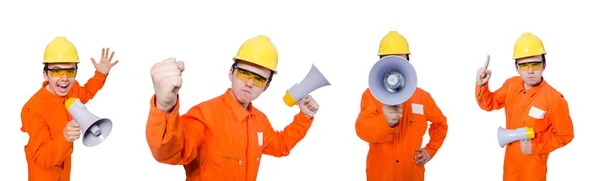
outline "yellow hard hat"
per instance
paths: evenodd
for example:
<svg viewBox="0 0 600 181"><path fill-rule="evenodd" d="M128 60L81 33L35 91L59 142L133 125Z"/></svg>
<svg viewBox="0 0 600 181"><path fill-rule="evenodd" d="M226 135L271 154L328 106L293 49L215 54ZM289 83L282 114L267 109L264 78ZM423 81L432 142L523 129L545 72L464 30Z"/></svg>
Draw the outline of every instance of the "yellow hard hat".
<svg viewBox="0 0 600 181"><path fill-rule="evenodd" d="M410 53L408 42L405 37L400 34L396 31L390 31L385 35L380 42L379 50L378 54L379 56L386 55L411 54Z"/></svg>
<svg viewBox="0 0 600 181"><path fill-rule="evenodd" d="M534 56L546 54L546 52L543 44L541 40L536 36L531 33L527 32L525 32L519 37L514 45L513 59L517 59Z"/></svg>
<svg viewBox="0 0 600 181"><path fill-rule="evenodd" d="M276 48L272 42L271 42L270 38L264 35L260 35L249 39L242 44L239 49L235 57L237 59L253 63L271 70L277 73L278 57L278 53Z"/></svg>
<svg viewBox="0 0 600 181"><path fill-rule="evenodd" d="M47 45L45 50L43 63L79 63L79 59L77 51L74 45L68 40L62 36L58 36Z"/></svg>

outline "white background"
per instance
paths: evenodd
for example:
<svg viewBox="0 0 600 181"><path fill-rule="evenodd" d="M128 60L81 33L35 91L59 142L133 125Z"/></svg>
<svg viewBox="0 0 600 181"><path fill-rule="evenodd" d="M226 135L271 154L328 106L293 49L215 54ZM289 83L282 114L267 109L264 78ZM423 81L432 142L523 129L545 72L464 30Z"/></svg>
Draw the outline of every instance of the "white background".
<svg viewBox="0 0 600 181"><path fill-rule="evenodd" d="M181 100L183 112L200 102L222 94L230 85L227 76L232 57L246 39L262 34L269 36L276 46L280 54L279 71L271 86L254 104L269 116L274 127L279 130L290 123L298 107L289 108L281 101L286 89L303 79L313 62L321 70L333 85L319 89L312 94L322 107L307 135L293 150L290 156L278 159L266 156L262 161L258 180L365 180L365 163L368 145L357 137L354 126L362 93L367 86L367 76L371 66L378 60L376 55L380 39L390 30L397 30L408 38L412 52L411 60L418 73L419 86L430 92L448 119L449 129L446 140L434 159L426 165L426 180L501 180L504 150L497 144L496 129L506 124L503 110L490 113L480 110L476 103L474 92L476 69L483 65L487 54L491 55L490 68L494 73L489 87L495 90L508 78L517 74L511 60L513 44L523 32L529 31L543 39L548 53L548 66L543 76L568 99L576 136L570 144L552 153L548 163L548 180L599 180L597 175L598 125L596 103L600 101L593 86L597 86L598 45L597 6L571 1L567 3L553 3L541 1L497 2L492 3L447 1L381 2L373 0L363 4L316 1L301 3L254 1L250 2L214 1L194 4L171 1L167 3L100 1L92 3L69 1L3 1L0 5L0 50L4 64L1 70L3 103L0 131L2 143L0 180L26 180L27 170L23 149L28 139L27 134L20 132L21 123L20 116L21 107L40 87L43 80L41 63L45 46L56 36L64 35L76 45L82 61L77 80L83 83L93 75L94 68L88 57L99 59L102 47L109 46L120 63L113 68L104 87L87 106L96 115L113 119L114 130L105 142L95 147L87 148L78 139L73 156L72 180L185 180L184 167L161 164L153 160L145 138L145 126L153 90L149 70L154 63L173 56L186 62Z"/></svg>

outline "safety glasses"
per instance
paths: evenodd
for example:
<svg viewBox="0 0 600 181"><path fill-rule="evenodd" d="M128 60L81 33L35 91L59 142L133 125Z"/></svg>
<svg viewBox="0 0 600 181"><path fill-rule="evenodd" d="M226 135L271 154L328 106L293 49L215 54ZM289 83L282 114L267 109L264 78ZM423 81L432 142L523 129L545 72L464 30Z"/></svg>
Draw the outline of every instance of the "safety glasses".
<svg viewBox="0 0 600 181"><path fill-rule="evenodd" d="M519 70L524 71L528 71L530 68L535 71L538 70L540 70L543 66L543 62L528 62L524 63L517 63Z"/></svg>
<svg viewBox="0 0 600 181"><path fill-rule="evenodd" d="M48 71L50 76L56 78L62 78L64 74L68 78L73 78L75 77L77 73L77 69L73 68L52 68L54 69L50 69L46 70Z"/></svg>
<svg viewBox="0 0 600 181"><path fill-rule="evenodd" d="M252 80L252 82L253 86L260 87L262 87L261 88L265 86L268 79L258 74L253 72L236 66L237 67L233 67L236 69L235 76L240 80L244 82L247 82L248 80Z"/></svg>

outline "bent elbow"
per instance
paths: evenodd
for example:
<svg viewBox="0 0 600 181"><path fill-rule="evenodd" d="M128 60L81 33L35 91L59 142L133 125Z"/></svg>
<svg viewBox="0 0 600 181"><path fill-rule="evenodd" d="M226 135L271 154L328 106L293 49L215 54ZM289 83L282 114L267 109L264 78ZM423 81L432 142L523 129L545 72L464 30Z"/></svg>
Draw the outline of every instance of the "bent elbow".
<svg viewBox="0 0 600 181"><path fill-rule="evenodd" d="M368 128L366 128L362 127L357 124L355 127L355 131L357 136L362 140L369 143L374 142L377 140L374 135L369 132Z"/></svg>
<svg viewBox="0 0 600 181"><path fill-rule="evenodd" d="M159 149L152 149L151 147L151 153L153 157L157 162L165 164L174 165L178 165L181 161L182 160L180 154L182 153L178 152L171 154L165 154L165 152L163 150Z"/></svg>
<svg viewBox="0 0 600 181"><path fill-rule="evenodd" d="M357 136L362 140L366 142L370 142L371 139L368 138L367 134L366 134L361 131L357 129L356 132Z"/></svg>
<svg viewBox="0 0 600 181"><path fill-rule="evenodd" d="M489 106L479 105L480 109L481 109L487 112L490 112L494 110L492 106Z"/></svg>
<svg viewBox="0 0 600 181"><path fill-rule="evenodd" d="M60 163L56 163L46 157L45 159L40 159L39 157L41 156L34 156L33 161L34 165L35 165L41 168L46 169L50 169L58 165L60 165Z"/></svg>
<svg viewBox="0 0 600 181"><path fill-rule="evenodd" d="M574 138L574 136L572 133L571 135L565 136L563 139L563 146L568 144L571 143Z"/></svg>

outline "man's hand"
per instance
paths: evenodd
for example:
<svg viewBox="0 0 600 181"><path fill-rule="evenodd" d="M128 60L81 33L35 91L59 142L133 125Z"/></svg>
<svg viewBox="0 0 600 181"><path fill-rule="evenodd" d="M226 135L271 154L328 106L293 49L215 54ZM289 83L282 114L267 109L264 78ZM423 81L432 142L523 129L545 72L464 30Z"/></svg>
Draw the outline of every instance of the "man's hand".
<svg viewBox="0 0 600 181"><path fill-rule="evenodd" d="M318 104L310 95L306 97L301 99L298 104L299 107L301 111L304 115L310 119L312 119L318 110L319 109L319 105Z"/></svg>
<svg viewBox="0 0 600 181"><path fill-rule="evenodd" d="M107 75L113 66L115 66L119 61L120 60L115 60L117 61L111 63L112 60L115 52L113 51L110 56L111 57L108 56L109 48L103 48L102 50L101 59L99 62L95 62L97 61L93 58L91 58L92 63L98 72L103 73L101 74Z"/></svg>
<svg viewBox="0 0 600 181"><path fill-rule="evenodd" d="M489 70L487 69L489 64L490 58L489 54L487 57L487 59L484 65L484 66L479 69L478 69L477 73L476 84L479 86L481 86L488 82L491 76L491 70Z"/></svg>
<svg viewBox="0 0 600 181"><path fill-rule="evenodd" d="M521 152L526 155L530 155L532 151L532 141L530 140L525 140L523 141L524 140L520 141L520 144Z"/></svg>
<svg viewBox="0 0 600 181"><path fill-rule="evenodd" d="M382 110L387 122L390 127L395 126L399 121L399 120L402 116L402 108L403 110L402 104L393 106L383 104L385 105L382 106Z"/></svg>
<svg viewBox="0 0 600 181"><path fill-rule="evenodd" d="M68 123L67 124L63 130L63 134L64 136L68 142L72 142L78 139L79 139L81 134L79 125L73 120Z"/></svg>
<svg viewBox="0 0 600 181"><path fill-rule="evenodd" d="M421 152L414 157L414 158L418 160L414 163L420 166L425 164L426 163L431 160L431 157L427 151L423 148L419 148L415 150L419 152Z"/></svg>
<svg viewBox="0 0 600 181"><path fill-rule="evenodd" d="M184 61L178 61L174 58L169 58L153 65L151 69L151 75L155 91L156 99L156 104L157 108L166 113L169 113L174 106L176 105L178 92L182 84L182 73L184 70Z"/></svg>

